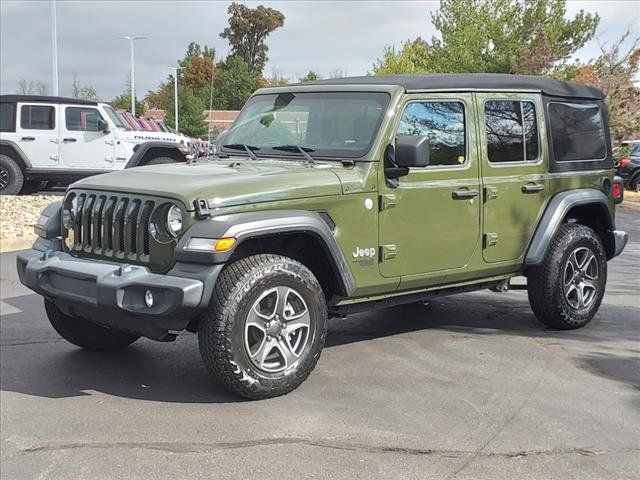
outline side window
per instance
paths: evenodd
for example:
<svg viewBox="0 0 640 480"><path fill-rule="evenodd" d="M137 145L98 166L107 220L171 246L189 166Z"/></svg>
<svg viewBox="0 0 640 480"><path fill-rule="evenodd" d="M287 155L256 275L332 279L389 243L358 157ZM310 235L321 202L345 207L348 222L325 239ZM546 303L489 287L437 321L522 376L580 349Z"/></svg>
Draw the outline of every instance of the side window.
<svg viewBox="0 0 640 480"><path fill-rule="evenodd" d="M484 110L488 160L493 163L535 161L539 155L538 131L535 107L532 102L520 101L492 100L485 103Z"/></svg>
<svg viewBox="0 0 640 480"><path fill-rule="evenodd" d="M552 102L548 108L554 154L556 161L602 160L606 158L606 152L605 133L600 108L597 104L582 104L560 103Z"/></svg>
<svg viewBox="0 0 640 480"><path fill-rule="evenodd" d="M441 165L459 165L465 163L466 155L465 114L463 103L458 101L440 101L428 102L413 102L408 104L404 111L398 128L397 135L415 135L428 136L430 144L430 166Z"/></svg>
<svg viewBox="0 0 640 480"><path fill-rule="evenodd" d="M55 109L53 106L31 105L22 105L21 110L20 127L24 129L51 130L55 129Z"/></svg>
<svg viewBox="0 0 640 480"><path fill-rule="evenodd" d="M99 131L98 124L98 120L103 119L97 109L81 107L65 107L65 122L66 130L71 131L84 131L95 132Z"/></svg>
<svg viewBox="0 0 640 480"><path fill-rule="evenodd" d="M0 103L0 131L5 132L11 132L15 131L15 119L16 105L13 103Z"/></svg>

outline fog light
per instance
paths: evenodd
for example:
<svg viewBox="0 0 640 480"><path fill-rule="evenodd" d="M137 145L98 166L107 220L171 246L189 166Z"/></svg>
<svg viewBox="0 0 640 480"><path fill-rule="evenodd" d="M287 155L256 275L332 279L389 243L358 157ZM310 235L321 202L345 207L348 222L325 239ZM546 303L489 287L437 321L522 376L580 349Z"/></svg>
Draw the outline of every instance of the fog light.
<svg viewBox="0 0 640 480"><path fill-rule="evenodd" d="M149 290L148 289L145 293L144 297L145 303L148 308L150 308L153 306L154 302L154 300L152 292Z"/></svg>

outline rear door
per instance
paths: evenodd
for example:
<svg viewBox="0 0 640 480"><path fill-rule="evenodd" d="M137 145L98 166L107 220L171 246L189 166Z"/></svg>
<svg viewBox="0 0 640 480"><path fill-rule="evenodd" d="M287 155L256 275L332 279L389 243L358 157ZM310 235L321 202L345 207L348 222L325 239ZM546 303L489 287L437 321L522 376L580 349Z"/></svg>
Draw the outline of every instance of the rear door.
<svg viewBox="0 0 640 480"><path fill-rule="evenodd" d="M473 99L471 94L418 94L407 96L395 135L427 135L430 141L430 165L423 168L412 168L407 175L394 181L382 181L380 188L381 197L379 231L379 239L381 247L380 272L385 277L402 276L402 286L409 288L413 282L420 284L436 281L449 271L465 269L479 241L480 229L480 204L476 134L473 124Z"/></svg>
<svg viewBox="0 0 640 480"><path fill-rule="evenodd" d="M62 106L61 119L60 152L62 161L65 167L75 169L89 169L104 170L113 168L114 160L114 132L106 133L99 129L98 120L106 121L95 106Z"/></svg>
<svg viewBox="0 0 640 480"><path fill-rule="evenodd" d="M548 163L542 101L539 94L491 93L478 93L476 99L483 132L481 136L481 162L483 185L483 257L486 263L521 260L542 213L549 194L548 179Z"/></svg>
<svg viewBox="0 0 640 480"><path fill-rule="evenodd" d="M16 124L16 143L35 169L60 168L58 145L57 110L59 105L40 103L18 103L18 116Z"/></svg>

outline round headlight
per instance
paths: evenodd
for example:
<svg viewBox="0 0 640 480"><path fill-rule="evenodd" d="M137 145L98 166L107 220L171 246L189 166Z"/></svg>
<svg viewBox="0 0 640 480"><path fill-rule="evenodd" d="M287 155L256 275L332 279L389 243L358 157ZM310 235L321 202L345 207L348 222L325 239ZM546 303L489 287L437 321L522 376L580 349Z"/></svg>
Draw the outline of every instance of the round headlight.
<svg viewBox="0 0 640 480"><path fill-rule="evenodd" d="M182 229L183 225L183 218L181 209L177 205L173 205L168 209L166 224L167 222L167 229L170 234L175 237L179 234Z"/></svg>

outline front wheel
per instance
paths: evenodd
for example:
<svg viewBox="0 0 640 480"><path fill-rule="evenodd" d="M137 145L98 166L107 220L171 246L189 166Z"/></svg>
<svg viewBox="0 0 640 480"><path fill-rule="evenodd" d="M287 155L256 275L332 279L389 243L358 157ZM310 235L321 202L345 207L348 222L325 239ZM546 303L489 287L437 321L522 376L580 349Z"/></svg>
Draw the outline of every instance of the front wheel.
<svg viewBox="0 0 640 480"><path fill-rule="evenodd" d="M528 273L528 295L531 307L538 320L550 327L564 330L580 328L590 322L598 310L604 294L607 275L607 259L599 236L589 227L578 224L562 224L552 239L542 264L531 268Z"/></svg>
<svg viewBox="0 0 640 480"><path fill-rule="evenodd" d="M137 340L139 336L118 330L112 329L81 319L67 315L60 310L51 300L45 300L45 309L48 317L53 327L59 335L69 342L75 345L88 350L103 351L118 350L123 349Z"/></svg>
<svg viewBox="0 0 640 480"><path fill-rule="evenodd" d="M204 363L210 373L237 395L250 399L261 399L286 394L300 385L314 369L324 345L327 329L327 314L325 297L319 283L311 271L300 263L289 258L275 255L256 255L236 261L223 271L217 281L211 308L200 321L198 334L200 352Z"/></svg>
<svg viewBox="0 0 640 480"><path fill-rule="evenodd" d="M15 160L8 156L0 153L0 195L18 195L22 189L25 179L22 170Z"/></svg>

